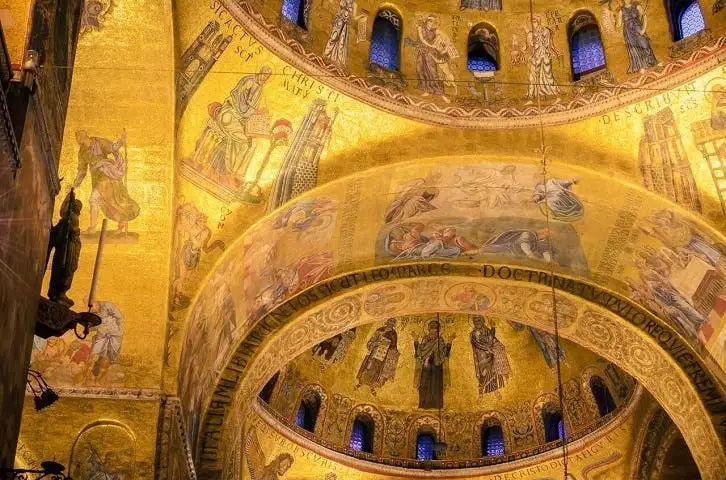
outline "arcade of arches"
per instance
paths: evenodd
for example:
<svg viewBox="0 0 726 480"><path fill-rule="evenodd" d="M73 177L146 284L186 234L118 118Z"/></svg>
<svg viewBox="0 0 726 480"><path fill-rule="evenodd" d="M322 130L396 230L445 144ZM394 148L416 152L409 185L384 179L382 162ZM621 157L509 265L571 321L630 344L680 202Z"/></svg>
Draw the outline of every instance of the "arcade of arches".
<svg viewBox="0 0 726 480"><path fill-rule="evenodd" d="M434 478L537 480L726 479L726 15L722 1L609 0L204 0L6 0L1 6L3 119L13 119L25 97L22 121L1 122L20 141L2 142L0 208L0 320L7 326L0 344L0 402L5 423L0 430L0 467L35 468L50 458L64 464L75 479L380 480ZM48 310L49 272L43 279L49 224L57 222L70 189L82 204L72 245L82 247L68 297L102 319L83 339L71 330L60 336L34 336L36 319ZM23 393L28 367L39 374L61 398L40 411L30 389Z"/></svg>

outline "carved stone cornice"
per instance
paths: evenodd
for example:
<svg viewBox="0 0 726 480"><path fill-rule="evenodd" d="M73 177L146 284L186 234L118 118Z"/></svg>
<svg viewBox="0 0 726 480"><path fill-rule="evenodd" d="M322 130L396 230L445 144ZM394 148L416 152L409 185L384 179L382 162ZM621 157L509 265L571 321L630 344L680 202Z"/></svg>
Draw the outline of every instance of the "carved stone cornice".
<svg viewBox="0 0 726 480"><path fill-rule="evenodd" d="M53 390L62 397L102 399L123 400L157 401L164 399L165 395L163 391L158 389L128 388L120 387L86 386L60 386L52 385ZM27 391L25 395L31 395Z"/></svg>
<svg viewBox="0 0 726 480"><path fill-rule="evenodd" d="M157 439L157 455L156 464L157 480L166 480L170 478L169 473L170 467L169 462L174 454L182 454L184 457L183 461L186 468L183 478L190 480L196 480L197 477L192 456L192 452L186 432L180 401L178 397L167 397L162 400L161 418L159 423L160 427ZM181 452L173 450L173 445L174 439L172 434L176 434L176 439L181 441ZM178 480L177 476L171 480Z"/></svg>

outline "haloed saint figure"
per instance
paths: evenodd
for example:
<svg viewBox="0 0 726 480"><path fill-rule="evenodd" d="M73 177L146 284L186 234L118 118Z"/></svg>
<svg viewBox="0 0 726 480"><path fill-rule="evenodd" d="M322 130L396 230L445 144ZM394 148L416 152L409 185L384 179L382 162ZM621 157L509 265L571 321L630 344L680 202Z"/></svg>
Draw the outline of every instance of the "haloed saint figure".
<svg viewBox="0 0 726 480"><path fill-rule="evenodd" d="M361 365L357 377L357 382L358 386L363 385L369 386L375 395L375 389L382 387L389 380L394 380L399 356L397 347L398 337L395 328L395 319L390 319L385 322L384 326L377 328L367 343L367 348L368 352Z"/></svg>
<svg viewBox="0 0 726 480"><path fill-rule="evenodd" d="M443 409L444 388L449 385L449 372L448 363L453 337L446 341L441 334L439 321L434 320L428 323L428 332L419 340L414 340L416 366L415 371L415 381L419 394L419 408L426 409Z"/></svg>
<svg viewBox="0 0 726 480"><path fill-rule="evenodd" d="M483 316L475 315L472 320L473 328L470 335L475 369L479 387L479 393L480 397L487 393L495 393L499 399L499 389L505 386L510 372L510 366L504 345L497 339L495 327L488 327Z"/></svg>

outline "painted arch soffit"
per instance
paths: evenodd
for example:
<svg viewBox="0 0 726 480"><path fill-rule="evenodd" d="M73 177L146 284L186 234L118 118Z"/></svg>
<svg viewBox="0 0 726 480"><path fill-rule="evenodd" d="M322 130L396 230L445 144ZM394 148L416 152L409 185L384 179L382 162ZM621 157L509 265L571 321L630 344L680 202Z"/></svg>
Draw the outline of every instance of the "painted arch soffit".
<svg viewBox="0 0 726 480"><path fill-rule="evenodd" d="M335 279L339 287L343 281L353 284L349 289L339 289L338 294L321 305L303 312L300 302L287 304L263 319L255 330L271 332L265 336L254 332L240 345L223 372L202 422L197 452L200 468L216 468L224 453L228 455L243 427L242 423L262 386L273 374L298 355L323 340L353 327L392 316L429 312L438 310L455 313L479 313L502 318L519 318L523 324L550 332L554 330L550 312L532 307L535 298L545 303L552 296L550 277L544 272L501 265L489 265L496 272L521 272L521 281L497 278L497 274L487 277L486 270L458 264L432 263L385 268L391 277L370 284L356 283L351 278L372 279L374 275L384 275L382 269L355 272ZM666 410L683 433L704 478L717 480L726 467L726 455L715 426L722 422L724 400L714 382L712 392L719 397L717 402L706 399L680 361L686 356L691 364L700 364L696 356L675 332L670 332L680 351L676 359L671 356L647 327L650 323L661 324L662 332L670 329L653 316L625 299L583 282L576 282L580 291L588 289L605 293L619 302L615 308L608 302L602 305L559 290L563 277L556 277L554 282L558 292L560 334L611 362L638 380ZM471 303L463 292L474 292L479 301ZM699 378L710 374L701 363ZM631 313L621 317L625 304ZM402 278L404 270L411 272L410 278ZM434 295L430 286L436 286L438 294Z"/></svg>
<svg viewBox="0 0 726 480"><path fill-rule="evenodd" d="M191 390L204 382L209 389L230 352L262 317L293 296L319 282L345 272L405 262L442 260L474 264L500 263L556 272L615 291L654 313L681 334L722 382L726 381L726 326L719 309L726 298L726 271L720 248L726 241L718 231L663 198L622 181L570 165L551 165L545 183L537 159L524 159L524 163L482 161L478 156L461 159L430 159L373 169L326 184L300 196L256 223L233 242L203 282L189 310L179 372L180 391ZM204 358L203 374L192 374L191 359ZM673 296L671 304L664 306L663 297ZM657 281L660 276L669 278L667 283Z"/></svg>
<svg viewBox="0 0 726 480"><path fill-rule="evenodd" d="M270 51L293 67L343 93L389 113L435 125L449 125L464 128L516 128L563 124L599 115L652 97L654 91L664 91L675 88L702 75L723 63L721 59L726 48L726 37L715 38L688 55L658 66L617 85L598 86L593 93L583 94L577 84L561 87L572 92L571 98L562 102L558 101L539 107L530 101L520 106L510 105L495 108L454 106L442 107L430 100L392 90L362 77L351 75L318 54L310 51L295 38L259 13L249 0L216 0L241 26Z"/></svg>
<svg viewBox="0 0 726 480"><path fill-rule="evenodd" d="M701 258L695 263L716 275L720 270L718 259L712 264L693 247L712 254L708 247L725 242L719 233L675 205L624 182L570 166L552 165L547 176L558 184L558 202L535 195L543 186L539 164L534 158L528 163L483 162L472 159L430 159L392 167L382 167L326 184L281 207L246 231L225 253L194 300L189 316L179 371L180 396L187 409L198 416L208 404L219 373L227 366L232 350L244 337L250 352L295 315L329 299L360 281L356 276L338 277L326 293L324 281L347 272L387 272L388 277L372 277L374 282L389 280L412 269L426 277L426 267L405 265L419 261L448 260L469 269L467 275L482 276L481 264L507 263L507 268L524 267L534 282L551 267L560 275L556 287L566 291L576 284L589 285L574 293L613 309L621 305L626 315L640 313L650 320L648 333L658 339L676 360L698 359L688 374L706 376L705 392L718 382L710 375L723 375L717 364L725 364L718 354L723 323L718 315L703 323L713 332L710 343L704 341L678 309L660 310L653 294L664 292L651 283L655 271L663 271L662 255L680 254ZM651 309L662 321L632 302L607 304L613 291ZM684 350L672 346L685 340L698 354L678 357ZM426 250L406 247L407 238L426 245ZM430 241L448 235L448 248ZM540 236L546 229L547 215L552 222L551 235ZM236 375L226 391L234 390L240 377ZM552 244L556 247L556 264L547 263L552 257ZM239 374L246 368L248 359L240 359ZM673 262L671 274L684 271ZM299 292L318 292L312 296L299 296ZM668 241L671 237L680 239L678 244Z"/></svg>

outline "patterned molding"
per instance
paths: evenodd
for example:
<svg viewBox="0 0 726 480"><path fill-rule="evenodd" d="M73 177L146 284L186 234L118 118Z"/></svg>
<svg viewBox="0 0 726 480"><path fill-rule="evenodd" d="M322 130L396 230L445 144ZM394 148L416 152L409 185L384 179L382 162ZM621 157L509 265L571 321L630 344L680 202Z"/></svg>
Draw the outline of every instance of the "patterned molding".
<svg viewBox="0 0 726 480"><path fill-rule="evenodd" d="M309 432L289 424L285 418L278 415L261 402L256 401L253 406L254 412L276 432L290 441L325 458L357 470L377 474L401 477L414 477L431 476L438 479L441 474L437 472L429 474L421 470L432 470L437 471L443 468L447 469L445 473L447 478L470 478L485 474L489 475L517 469L558 459L561 455L561 450L554 443L528 450L526 455L516 454L492 457L497 462L489 462L487 458L480 458L469 460L459 460L426 462L427 469L422 461L403 458L383 457L354 451L319 441ZM644 390L639 384L630 401L610 417L603 417L604 424L595 424L593 428L581 431L577 439L568 443L568 449L571 454L588 447L598 440L621 426L634 412L641 400Z"/></svg>
<svg viewBox="0 0 726 480"><path fill-rule="evenodd" d="M676 424L683 427L684 436L705 479L722 479L720 473L726 469L726 457L719 434L724 416L721 396L713 400L703 397L704 387L695 385L693 373L698 371L700 385L709 385L708 395L718 392L717 383L696 352L678 337L668 333L667 350L659 333L671 329L661 320L627 299L591 283L518 267L491 265L479 267L479 280L475 266L444 263L419 263L427 277L437 277L443 288L437 304L446 311L468 313L463 307L451 305L443 293L460 284L484 284L497 290L507 288L509 296L531 295L539 289L556 290L581 310L566 327L561 326L561 335L587 348L616 365L642 383L673 417ZM232 357L224 370L202 417L198 461L211 470L219 467L223 455L220 445L229 456L229 440L240 436L246 414L252 407L252 401L268 379L292 358L324 339L365 322L368 318L362 316L364 297L363 292L373 292L383 284L408 289L418 281L414 278L391 280L398 269L405 269L405 263L358 272L359 278L372 280L374 270L379 279L390 278L369 285L362 281L348 289L311 308L309 299L305 304L286 302L259 320ZM527 315L509 302L505 308L495 304L490 307L510 317L523 316L523 323L551 332L553 328L550 319L541 320ZM386 313L390 316L415 313L418 304L405 301ZM317 285L318 290L323 284L332 292L341 292L340 281L352 277L350 273ZM525 287L496 285L497 273L506 268L504 279L517 282ZM435 306L427 302L426 312ZM688 368L683 367L684 359L688 359ZM395 268L394 274L384 272Z"/></svg>
<svg viewBox="0 0 726 480"><path fill-rule="evenodd" d="M172 444L173 440L172 433L175 433L181 441L183 450L185 470L183 478L187 480L196 480L197 478L192 456L192 452L186 432L180 401L178 397L167 397L162 400L160 424L157 446L156 475L156 480L179 480L170 470L169 462L173 454L177 453L172 450Z"/></svg>
<svg viewBox="0 0 726 480"><path fill-rule="evenodd" d="M649 480L652 478L659 478L653 474L661 469L666 450L665 446L666 440L670 441L672 436L668 433L675 429L675 426L667 414L659 405L650 410L648 420L645 424L638 442L635 459L635 464L632 469L631 480Z"/></svg>
<svg viewBox="0 0 726 480"><path fill-rule="evenodd" d="M29 106L33 110L34 126L35 130L34 134L36 140L39 144L38 149L42 158L43 164L46 169L46 177L51 197L54 197L61 191L60 180L58 176L57 163L60 153L54 147L47 121L47 114L43 110L43 106L42 97L43 93L41 89L35 88L33 95L31 95Z"/></svg>
<svg viewBox="0 0 726 480"><path fill-rule="evenodd" d="M118 400L135 400L148 401L163 400L165 397L164 391L157 389L140 389L117 387L95 387L91 386L87 387L83 386L73 387L75 386L55 386L51 385L52 389L61 397L84 398L109 399ZM26 396L32 396L30 392L26 391Z"/></svg>
<svg viewBox="0 0 726 480"><path fill-rule="evenodd" d="M393 114L437 125L452 125L462 128L513 128L567 123L594 116L653 96L656 90L668 90L703 75L723 62L723 55L726 51L726 36L709 41L696 50L666 64L657 66L618 85L603 88L589 94L585 93L576 94L570 100L548 104L540 108L535 106L504 106L500 108L468 108L460 106L441 107L429 99L409 95L391 90L368 79L348 74L337 66L329 63L317 53L307 51L304 46L273 23L269 22L245 0L221 0L222 4L239 23L267 48L282 59L312 77L352 97Z"/></svg>

